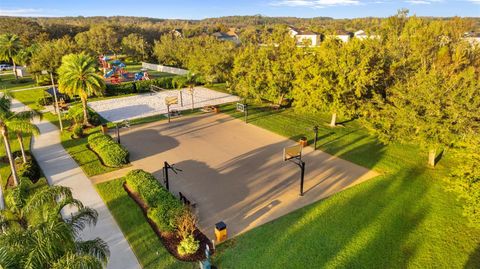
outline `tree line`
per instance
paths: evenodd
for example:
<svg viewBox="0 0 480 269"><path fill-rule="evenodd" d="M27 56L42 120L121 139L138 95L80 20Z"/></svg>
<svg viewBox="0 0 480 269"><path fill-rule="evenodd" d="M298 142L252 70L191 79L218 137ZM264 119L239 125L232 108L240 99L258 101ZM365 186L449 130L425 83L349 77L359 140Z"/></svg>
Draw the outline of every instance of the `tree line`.
<svg viewBox="0 0 480 269"><path fill-rule="evenodd" d="M473 143L480 133L480 45L472 44L463 39L464 33L475 27L475 20L458 18L440 19L409 17L405 10L393 16L380 20L372 18L366 22L378 20L371 38L353 39L346 43L326 35L319 47L298 46L295 40L289 36L286 23L267 26L248 25L240 33L242 44L221 41L205 33L190 38L178 37L167 32L152 42L140 34L131 33L121 39L117 35L121 30L107 24L95 25L73 37L69 36L22 46L20 37L16 37L18 45L16 53L9 56L1 51L3 56L27 64L32 73L39 74L41 70L46 70L57 76L62 57L67 54L83 52L95 56L106 53L124 53L143 60L152 58L161 64L187 68L194 74L197 80L204 83L227 82L228 90L245 98L271 102L280 105L289 99L295 111L331 113L330 125L335 129L338 117L357 119L384 143L398 142L416 144L428 153L428 164L434 167L439 151L446 148L459 149L458 153L467 156L478 156L478 144ZM468 169L464 168L452 177L463 183L462 193L470 200L469 215L478 218L480 175L473 164ZM317 19L321 22L329 19Z"/></svg>

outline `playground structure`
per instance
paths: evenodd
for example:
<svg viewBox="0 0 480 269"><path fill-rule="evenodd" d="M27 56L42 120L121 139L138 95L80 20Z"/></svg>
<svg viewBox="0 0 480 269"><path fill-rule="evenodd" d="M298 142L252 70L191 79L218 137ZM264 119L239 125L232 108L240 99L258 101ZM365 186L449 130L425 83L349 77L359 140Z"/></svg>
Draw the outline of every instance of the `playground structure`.
<svg viewBox="0 0 480 269"><path fill-rule="evenodd" d="M142 68L140 72L134 73L128 72L126 69L126 65L121 61L115 57L105 55L99 55L99 61L103 69L104 73L104 78L109 82L113 84L118 84L123 81L127 81L134 80L132 81L146 80L150 80L147 70Z"/></svg>

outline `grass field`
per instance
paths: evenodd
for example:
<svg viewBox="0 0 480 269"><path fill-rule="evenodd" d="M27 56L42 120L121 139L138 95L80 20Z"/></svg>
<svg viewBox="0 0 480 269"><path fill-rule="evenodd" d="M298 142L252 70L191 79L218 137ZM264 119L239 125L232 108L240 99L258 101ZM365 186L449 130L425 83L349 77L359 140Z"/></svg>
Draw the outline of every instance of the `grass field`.
<svg viewBox="0 0 480 269"><path fill-rule="evenodd" d="M128 195L123 188L123 184L125 180L123 178L96 185L97 190L108 207L129 243L138 259L144 269L165 268L173 269L178 268L198 268L198 263L192 263L180 262L168 253L160 241L147 222L141 210L138 206Z"/></svg>
<svg viewBox="0 0 480 269"><path fill-rule="evenodd" d="M18 80L15 80L13 73L11 74L1 75L0 78L0 90L6 90L4 89L13 90L25 88L35 87L36 85L35 81L33 79L29 77L21 78L19 76Z"/></svg>
<svg viewBox="0 0 480 269"><path fill-rule="evenodd" d="M35 110L43 110L44 108L43 106L38 104L38 100L44 98L44 93L45 89L34 89L32 90L21 91L15 92L11 92L11 94L14 98L18 100L24 104Z"/></svg>
<svg viewBox="0 0 480 269"><path fill-rule="evenodd" d="M219 246L214 263L221 268L477 268L480 263L480 230L469 227L461 211L461 205L452 193L445 192L447 185L442 179L447 176L451 160L446 156L434 170L426 167L426 154L412 145L381 145L354 121L344 123L344 127L332 129L326 126L330 115L299 115L290 110L276 112L253 107L250 111L250 123L294 139L306 135L310 140L313 136L312 127L317 123L320 128L318 145L323 150L369 168L380 171L383 175L250 231ZM225 106L222 110L236 117L242 117L240 113L234 112L234 106Z"/></svg>

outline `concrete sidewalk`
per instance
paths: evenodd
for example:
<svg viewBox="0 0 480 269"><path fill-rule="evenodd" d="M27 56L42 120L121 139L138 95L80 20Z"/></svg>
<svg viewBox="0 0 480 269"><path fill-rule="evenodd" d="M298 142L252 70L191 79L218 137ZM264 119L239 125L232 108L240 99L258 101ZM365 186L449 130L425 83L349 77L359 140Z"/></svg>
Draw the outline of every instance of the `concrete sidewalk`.
<svg viewBox="0 0 480 269"><path fill-rule="evenodd" d="M71 188L75 198L80 200L84 205L95 209L98 213L98 221L95 227L86 227L80 236L86 240L99 237L108 243L111 254L107 268L141 268L134 254L120 229L114 220L108 209L96 191L94 187L88 178L74 160L73 160L60 143L60 132L56 126L47 121L34 121L40 130L41 134L33 139L31 147L32 153L35 157L47 179L50 185L61 185ZM28 109L26 106L16 100L12 100L12 110L16 111L20 111Z"/></svg>

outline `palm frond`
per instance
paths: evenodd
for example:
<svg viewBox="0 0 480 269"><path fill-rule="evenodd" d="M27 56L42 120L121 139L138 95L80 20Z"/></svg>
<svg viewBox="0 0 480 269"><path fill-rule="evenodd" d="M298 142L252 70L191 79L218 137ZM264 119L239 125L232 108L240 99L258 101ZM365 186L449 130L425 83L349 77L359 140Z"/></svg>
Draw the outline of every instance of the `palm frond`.
<svg viewBox="0 0 480 269"><path fill-rule="evenodd" d="M68 253L62 257L53 264L51 268L54 269L101 269L105 267L99 260L94 257L88 255L84 255L71 253Z"/></svg>
<svg viewBox="0 0 480 269"><path fill-rule="evenodd" d="M94 257L100 261L104 264L107 264L110 255L110 251L107 243L101 239L99 238L94 238L96 239L86 241L82 241L76 242L76 246L77 252L78 254L89 255Z"/></svg>
<svg viewBox="0 0 480 269"><path fill-rule="evenodd" d="M0 268L3 269L12 269L19 268L19 258L17 252L13 251L10 249L4 246L0 246Z"/></svg>
<svg viewBox="0 0 480 269"><path fill-rule="evenodd" d="M48 203L52 203L58 199L73 199L72 194L70 188L62 186L56 185L44 189L37 192L28 200L25 207L24 206L24 211L27 213L31 211L41 207Z"/></svg>
<svg viewBox="0 0 480 269"><path fill-rule="evenodd" d="M65 222L70 225L75 233L76 234L83 230L87 225L92 226L96 225L98 217L98 215L97 211L91 208L87 207L82 207L84 208L79 209L76 213L72 214L70 218L66 219Z"/></svg>

